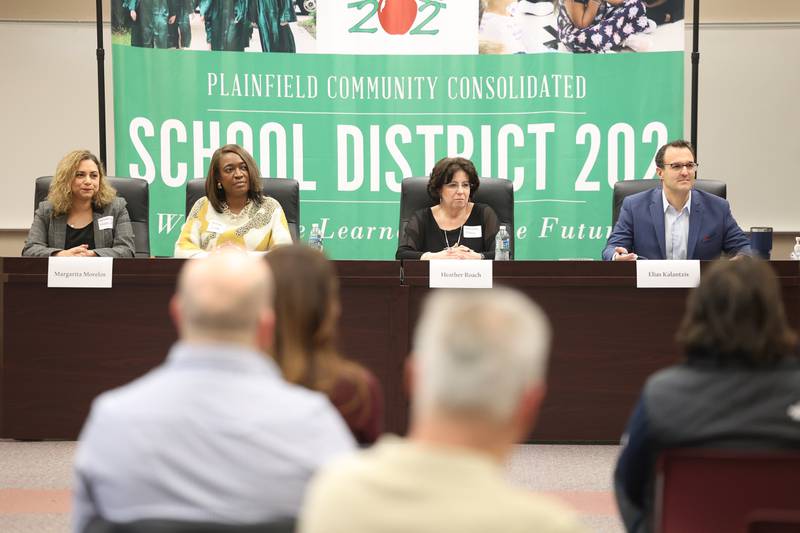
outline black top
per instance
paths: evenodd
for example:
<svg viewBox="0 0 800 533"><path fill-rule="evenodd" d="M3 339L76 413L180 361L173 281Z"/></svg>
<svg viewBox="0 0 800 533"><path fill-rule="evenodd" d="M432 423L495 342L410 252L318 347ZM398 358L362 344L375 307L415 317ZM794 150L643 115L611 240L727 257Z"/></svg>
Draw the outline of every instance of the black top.
<svg viewBox="0 0 800 533"><path fill-rule="evenodd" d="M74 228L71 226L67 225L66 229L65 250L78 246L82 244L87 244L89 249L93 250L95 247L94 239L93 222L91 222L82 228Z"/></svg>
<svg viewBox="0 0 800 533"><path fill-rule="evenodd" d="M484 254L486 259L493 259L495 246L495 237L499 227L498 217L490 206L480 203L475 203L467 220L463 226L446 232L439 227L434 218L430 208L421 209L412 216L407 225L405 232L399 239L399 244L396 254L396 259L414 259L419 260L425 252L439 252L448 246L453 247L458 243L467 247L476 252ZM480 227L480 236L470 236L474 230L468 229Z"/></svg>

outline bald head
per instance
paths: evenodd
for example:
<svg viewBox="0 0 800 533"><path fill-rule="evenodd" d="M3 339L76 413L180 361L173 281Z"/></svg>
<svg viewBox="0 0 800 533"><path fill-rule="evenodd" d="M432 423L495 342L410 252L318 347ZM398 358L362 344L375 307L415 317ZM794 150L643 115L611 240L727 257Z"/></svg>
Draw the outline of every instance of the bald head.
<svg viewBox="0 0 800 533"><path fill-rule="evenodd" d="M179 277L177 291L172 303L174 316L182 339L230 342L245 344L260 344L264 326L271 328L274 321L272 306L273 294L271 274L265 261L236 250L226 250L212 254L205 258L187 261Z"/></svg>

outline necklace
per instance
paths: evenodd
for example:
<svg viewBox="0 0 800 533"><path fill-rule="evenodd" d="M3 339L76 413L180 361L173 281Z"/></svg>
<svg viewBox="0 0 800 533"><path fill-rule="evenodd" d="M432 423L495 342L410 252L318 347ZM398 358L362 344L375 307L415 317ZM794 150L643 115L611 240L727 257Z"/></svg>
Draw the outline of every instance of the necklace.
<svg viewBox="0 0 800 533"><path fill-rule="evenodd" d="M459 233L458 238L454 244L453 247L458 247L460 243L461 238L463 229L463 224L459 229ZM442 230L444 235L445 245L446 243L446 249L450 249L449 241L447 236L447 232L446 230Z"/></svg>
<svg viewBox="0 0 800 533"><path fill-rule="evenodd" d="M239 213L233 213L229 208L228 204L224 202L222 204L223 210L223 214L224 214L230 217L233 222L237 221L242 218L246 215L246 211L250 204L249 199L248 201Z"/></svg>

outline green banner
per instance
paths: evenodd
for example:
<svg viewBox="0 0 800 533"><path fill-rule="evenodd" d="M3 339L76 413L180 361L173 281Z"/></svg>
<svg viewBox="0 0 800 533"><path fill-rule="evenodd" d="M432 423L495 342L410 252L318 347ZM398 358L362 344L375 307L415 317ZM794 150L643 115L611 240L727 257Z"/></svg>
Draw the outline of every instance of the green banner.
<svg viewBox="0 0 800 533"><path fill-rule="evenodd" d="M400 179L428 174L434 162L447 154L472 158L481 175L514 180L517 259L597 258L610 231L612 185L618 180L656 177L652 158L660 145L683 134L683 52L596 54L547 53L526 55L380 56L306 54L265 54L135 48L116 43L113 47L116 175L147 178L151 193L151 250L154 255L169 257L183 221L186 179L205 177L212 152L223 143L239 143L253 154L264 176L301 181L301 237L315 221L324 228L326 253L334 259L393 259L397 240Z"/></svg>

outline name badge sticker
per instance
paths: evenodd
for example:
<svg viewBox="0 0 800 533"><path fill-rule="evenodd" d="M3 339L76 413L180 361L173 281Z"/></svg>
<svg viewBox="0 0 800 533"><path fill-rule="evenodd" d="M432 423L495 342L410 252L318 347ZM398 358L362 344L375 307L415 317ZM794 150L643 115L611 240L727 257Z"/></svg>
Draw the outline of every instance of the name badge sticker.
<svg viewBox="0 0 800 533"><path fill-rule="evenodd" d="M207 231L211 233L215 233L219 234L225 232L225 225L218 221L210 221L208 225Z"/></svg>
<svg viewBox="0 0 800 533"><path fill-rule="evenodd" d="M429 260L429 287L434 288L492 288L493 273L492 268L493 262L481 260L454 260Z"/></svg>
<svg viewBox="0 0 800 533"><path fill-rule="evenodd" d="M98 218L98 226L100 230L113 229L113 216L106 216Z"/></svg>
<svg viewBox="0 0 800 533"><path fill-rule="evenodd" d="M48 260L48 288L111 288L113 279L113 258L109 257L59 257L51 256Z"/></svg>
<svg viewBox="0 0 800 533"><path fill-rule="evenodd" d="M700 282L700 262L696 260L644 260L636 261L637 283L637 288L693 288L698 286Z"/></svg>
<svg viewBox="0 0 800 533"><path fill-rule="evenodd" d="M482 237L482 230L481 226L468 226L464 225L463 228L463 236L466 238L478 238Z"/></svg>

